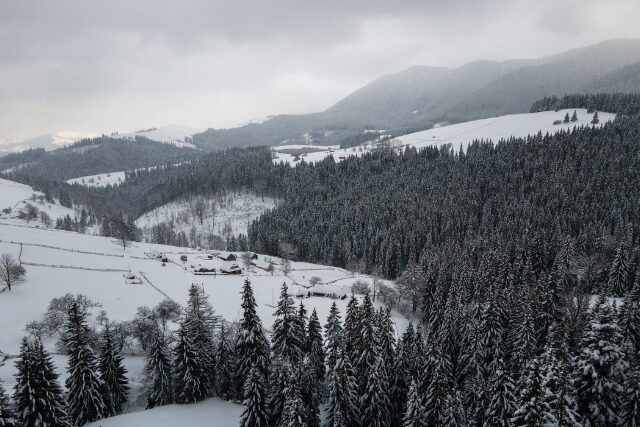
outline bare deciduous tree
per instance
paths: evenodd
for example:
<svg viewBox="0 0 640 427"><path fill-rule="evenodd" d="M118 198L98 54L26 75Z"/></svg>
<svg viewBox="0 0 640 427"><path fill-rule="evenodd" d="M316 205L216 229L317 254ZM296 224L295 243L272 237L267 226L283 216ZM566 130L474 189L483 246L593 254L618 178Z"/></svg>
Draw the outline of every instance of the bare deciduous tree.
<svg viewBox="0 0 640 427"><path fill-rule="evenodd" d="M1 285L11 291L13 286L16 286L24 282L26 271L15 259L11 254L5 253L0 258L0 285Z"/></svg>

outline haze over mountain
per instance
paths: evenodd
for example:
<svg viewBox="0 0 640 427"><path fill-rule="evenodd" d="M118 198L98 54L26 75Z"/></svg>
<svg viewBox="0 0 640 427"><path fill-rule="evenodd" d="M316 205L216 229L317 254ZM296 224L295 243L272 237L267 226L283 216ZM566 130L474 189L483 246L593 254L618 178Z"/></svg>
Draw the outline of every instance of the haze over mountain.
<svg viewBox="0 0 640 427"><path fill-rule="evenodd" d="M640 65L640 39L626 40L610 40L586 48L575 49L537 59L520 59L504 61L475 61L456 68L416 66L400 72L383 76L349 95L321 113L301 115L279 115L261 124L252 124L232 129L208 130L193 137L194 144L207 149L264 144L271 145L282 143L306 143L331 144L342 143L361 134L365 128L384 129L400 134L413 130L427 129L440 122L458 122L501 115L527 112L535 99L554 94L561 95L578 91L629 91L638 87L639 74L634 72Z"/></svg>

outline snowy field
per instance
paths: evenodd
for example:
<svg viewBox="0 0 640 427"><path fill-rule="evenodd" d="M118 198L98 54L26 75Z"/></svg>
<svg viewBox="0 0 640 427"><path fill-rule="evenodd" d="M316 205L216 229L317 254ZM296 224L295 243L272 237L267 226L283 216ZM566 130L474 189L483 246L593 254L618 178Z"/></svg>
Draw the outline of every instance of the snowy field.
<svg viewBox="0 0 640 427"><path fill-rule="evenodd" d="M125 171L120 171L116 172L105 173L81 177L70 179L65 182L72 184L78 184L83 185L89 187L105 187L109 185L114 186L122 183L125 179Z"/></svg>
<svg viewBox="0 0 640 427"><path fill-rule="evenodd" d="M263 198L257 195L248 193L230 193L224 197L206 198L194 197L187 200L174 201L148 212L136 221L136 225L142 229L143 233L147 234L151 226L161 223L173 223L176 232L183 231L188 236L192 227L196 228L196 235L204 239L208 234L223 236L227 225L232 235L246 234L249 223L258 217L262 212L275 206L275 200L268 197ZM204 211L202 223L196 213L198 203Z"/></svg>
<svg viewBox="0 0 640 427"><path fill-rule="evenodd" d="M0 220L12 218L16 217L21 209L25 208L29 204L37 207L39 211L46 212L54 223L57 218L66 216L68 213L72 218L75 214L74 210L60 205L39 200L33 200L33 196L43 196L43 193L33 190L30 186L7 180L0 179ZM11 212L7 213L1 212L5 209L11 209ZM33 221L40 223L38 219Z"/></svg>
<svg viewBox="0 0 640 427"><path fill-rule="evenodd" d="M118 185L124 182L126 178L125 171L117 171L111 172L73 178L65 181L69 184L77 184L89 187L105 187L109 185L113 186ZM150 166L152 167L134 169L134 171L145 170L152 170L158 167L164 167L162 166ZM186 162L175 163L174 166L190 162L188 161L184 161Z"/></svg>
<svg viewBox="0 0 640 427"><path fill-rule="evenodd" d="M93 310L90 322L94 323L99 310L105 310L111 321L132 320L139 306L153 307L168 297L183 305L187 300L187 290L193 282L204 288L215 311L229 321L239 320L241 313L241 285L247 277L251 280L258 305L257 311L267 329L272 327L274 319L273 315L282 283L287 283L292 292L307 287L312 276L319 276L323 283L330 283L348 293L354 281L371 279L342 269L306 263L291 262L291 271L287 274L282 270L282 259L259 255L257 262L264 264L273 263L275 270L269 273L254 266L246 267L237 253L238 261L224 261L216 257L209 261L207 253L183 248L139 243L124 249L109 238L79 234L71 232L31 227L20 220L0 221L0 253L10 253L21 260L27 271L26 282L12 290L0 293L0 352L10 355L17 354L20 340L25 334L25 325L34 320L41 320L51 299L68 293L85 295L102 306ZM142 370L145 358L138 354L125 356L125 360L132 388L127 410L132 413L95 424L105 426L143 425L174 426L179 419L184 427L202 425L202 420L215 419L218 426L235 425L242 410L240 406L214 399L193 406L167 407L140 414L144 407L142 395ZM300 298L310 312L315 308L324 325L331 305L335 300L344 317L347 301L325 297ZM216 268L229 267L235 263L243 269L241 276L215 275L207 276L193 275L191 267L204 266ZM10 358L0 368L0 376L9 390L14 385L14 363ZM65 376L66 356L55 354L54 360L63 381ZM126 284L124 276L130 270L144 280L142 284ZM403 331L408 322L401 314L393 312L398 334ZM170 259L165 266L153 256L160 252ZM44 341L50 350L55 352L55 336ZM189 423L180 417L181 411L190 411ZM180 260L182 255L187 255L187 263Z"/></svg>
<svg viewBox="0 0 640 427"><path fill-rule="evenodd" d="M415 147L419 149L429 146L437 146L449 145L455 150L464 149L475 140L490 140L494 142L511 137L524 137L539 133L555 133L561 130L567 130L577 126L583 126L590 125L593 114L584 109L577 109L578 122L562 123L556 126L552 123L557 120L563 120L566 114L572 115L575 109L567 109L556 112L552 111L502 116L439 127L398 137L389 142L394 148ZM282 162L296 165L303 160L308 163L320 161L331 155L337 163L350 156L359 156L375 148L377 144L368 143L360 146L343 149L328 149L324 151L307 153L299 156L279 152L274 148L274 163ZM603 112L598 112L601 125L615 118L615 114Z"/></svg>
<svg viewBox="0 0 640 427"><path fill-rule="evenodd" d="M203 128L180 125L167 125L156 128L141 131L126 133L121 133L110 135L114 138L129 139L133 139L137 136L145 137L151 140L163 143L167 143L175 145L178 147L184 147L195 148L195 146L188 141L191 136L206 130Z"/></svg>

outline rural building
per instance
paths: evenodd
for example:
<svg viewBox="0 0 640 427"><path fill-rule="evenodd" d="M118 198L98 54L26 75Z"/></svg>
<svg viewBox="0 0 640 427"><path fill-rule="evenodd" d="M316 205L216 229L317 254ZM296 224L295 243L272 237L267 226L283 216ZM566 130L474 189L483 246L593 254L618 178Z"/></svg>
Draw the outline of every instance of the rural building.
<svg viewBox="0 0 640 427"><path fill-rule="evenodd" d="M236 255L232 253L226 252L222 252L217 255L218 257L219 258L225 261L236 261L237 259Z"/></svg>

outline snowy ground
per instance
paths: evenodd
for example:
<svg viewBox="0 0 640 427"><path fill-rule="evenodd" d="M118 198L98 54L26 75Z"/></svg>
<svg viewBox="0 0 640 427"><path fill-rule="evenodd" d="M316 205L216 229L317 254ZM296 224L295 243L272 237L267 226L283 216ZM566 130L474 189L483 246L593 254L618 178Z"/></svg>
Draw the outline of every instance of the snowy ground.
<svg viewBox="0 0 640 427"><path fill-rule="evenodd" d="M396 148L410 147L423 148L429 146L441 146L449 144L457 151L461 146L464 150L473 140L490 140L494 142L511 137L523 137L539 133L553 133L563 130L571 129L575 126L589 125L593 115L588 113L586 109L576 109L579 121L554 125L554 120L563 120L566 113L572 116L574 109L567 109L556 112L552 111L533 113L509 115L438 127L428 130L401 136L394 139L389 143ZM308 153L298 156L279 152L274 148L274 163L286 162L294 166L303 160L308 163L320 161L331 155L337 163L350 156L359 156L375 148L377 144L369 144L343 149L328 149L324 151ZM614 119L616 114L599 112L600 125Z"/></svg>
<svg viewBox="0 0 640 427"><path fill-rule="evenodd" d="M66 181L69 184L77 184L89 187L105 187L108 185L118 185L124 182L126 178L125 171L114 171L116 172L111 172L92 175L73 178ZM135 171L144 170L152 170L158 167L164 167L162 166L150 166L152 167L134 169ZM184 163L189 163L189 160L184 162L177 163L173 166L177 166Z"/></svg>
<svg viewBox="0 0 640 427"><path fill-rule="evenodd" d="M273 262L276 271L270 273L254 267L245 268L239 253L237 264L244 268L241 276L196 276L190 270L190 266L227 267L235 263L216 258L209 260L205 252L175 247L137 243L125 250L109 238L32 227L20 220L0 221L0 253L10 253L21 260L27 271L27 281L13 290L0 293L0 351L15 356L27 322L41 319L51 299L69 293L82 294L103 305L93 310L92 323L99 310L105 310L110 320L117 321L131 320L140 306L152 307L168 297L181 304L186 303L188 287L194 282L204 288L215 311L230 321L239 320L241 313L241 285L247 277L251 280L258 305L257 311L267 329L273 326L273 315L282 283L287 283L292 291L308 285L312 276L319 276L324 283L330 282L348 292L354 280L372 280L342 269L293 261L289 274L284 274L280 258L258 256L261 263ZM213 399L195 406L165 408L142 414L131 414L96 424L104 426L142 425L142 417L149 426L174 426L179 418L184 427L202 425L202 419L215 419L217 426L236 425L242 407ZM141 374L145 359L139 355L127 355L125 359L132 387L128 410L134 412L143 410ZM315 308L324 325L331 305L335 300L344 317L347 300L336 300L326 297L301 298L309 312ZM0 376L9 390L14 385L14 362L10 358L0 369ZM147 278L141 285L126 284L123 275L128 270ZM66 356L55 354L54 359L59 373L65 375ZM397 312L393 315L399 334L407 326L407 320ZM160 251L170 259L166 266L148 255ZM50 350L54 350L54 337L44 341ZM193 414L188 419L179 417L183 410ZM184 264L179 258L184 254L189 259Z"/></svg>
<svg viewBox="0 0 640 427"><path fill-rule="evenodd" d="M176 232L183 231L188 237L192 227L196 228L196 235L205 241L207 235L216 235L223 236L225 227L227 225L232 235L247 234L248 224L266 210L275 207L275 201L270 198L248 193L232 193L224 197L207 198L193 197L187 200L174 201L145 214L136 221L136 225L142 229L144 233L148 233L150 227L162 223L173 223ZM195 212L197 203L202 203L205 209L202 224Z"/></svg>
<svg viewBox="0 0 640 427"><path fill-rule="evenodd" d="M114 186L122 183L125 179L125 171L115 172L105 173L93 175L70 179L65 182L72 184L78 184L83 185L89 187L105 187L108 185Z"/></svg>
<svg viewBox="0 0 640 427"><path fill-rule="evenodd" d="M43 196L43 193L33 190L30 186L7 180L0 179L0 220L12 218L16 217L21 209L26 208L27 203L37 207L39 211L46 212L52 220L54 226L57 218L66 216L67 214L74 218L75 212L73 209L67 208L56 203L50 203L36 199L39 196ZM32 223L38 223L43 226L39 219L35 219ZM11 212L7 213L1 212L5 209L11 209ZM36 198L34 201L34 194Z"/></svg>

